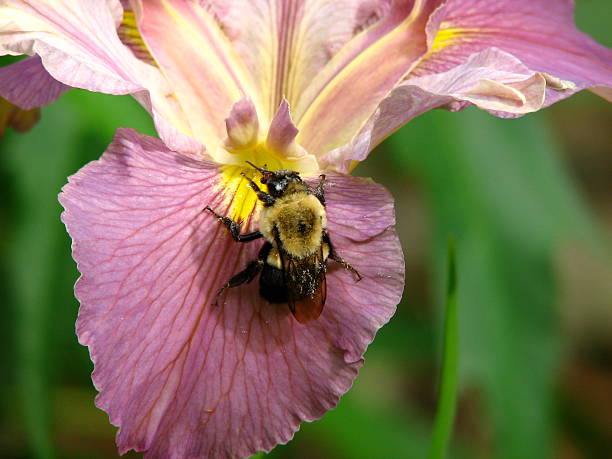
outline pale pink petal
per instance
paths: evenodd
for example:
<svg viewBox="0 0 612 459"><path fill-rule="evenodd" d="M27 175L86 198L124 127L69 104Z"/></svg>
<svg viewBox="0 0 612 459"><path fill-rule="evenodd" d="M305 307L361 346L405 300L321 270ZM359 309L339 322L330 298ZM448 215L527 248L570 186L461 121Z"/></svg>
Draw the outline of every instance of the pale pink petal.
<svg viewBox="0 0 612 459"><path fill-rule="evenodd" d="M64 92L71 88L63 84L52 78L42 65L39 56L28 58L7 66L0 68L0 96L23 109L27 110L46 105L54 101Z"/></svg>
<svg viewBox="0 0 612 459"><path fill-rule="evenodd" d="M158 66L155 60L149 51L139 31L136 16L129 1L122 1L123 9L122 21L117 29L117 34L122 43L127 46L138 59L154 66Z"/></svg>
<svg viewBox="0 0 612 459"><path fill-rule="evenodd" d="M112 0L57 0L49 2L30 2L23 0L8 0L0 3L0 49L15 54L39 54L46 69L55 79L73 87L114 94L126 94L142 89L139 74L143 72L144 65L120 42L116 32L121 10L119 2Z"/></svg>
<svg viewBox="0 0 612 459"><path fill-rule="evenodd" d="M522 114L536 111L541 108L544 101L546 82L546 77L529 69L513 56L495 48L490 48L477 54L472 55L462 64L445 72L414 78L408 78L404 84L420 87L429 92L440 95L449 95L459 101L466 101L486 110Z"/></svg>
<svg viewBox="0 0 612 459"><path fill-rule="evenodd" d="M259 128L259 121L256 109L254 105L250 99L242 99L233 105L230 115L225 121L227 134L227 138L225 142L226 146L230 149L241 149L253 147L258 142Z"/></svg>
<svg viewBox="0 0 612 459"><path fill-rule="evenodd" d="M568 0L498 0L493 2L488 0L448 0L439 17L440 28L432 44L432 51L415 70L415 76L445 71L465 61L468 56L490 47L496 47L517 57L531 70L551 75L551 87L547 92L546 105L568 96L581 88L612 87L612 51L596 43L592 38L576 29L573 18L574 3ZM556 91L555 79L570 81L575 85L564 91ZM604 96L610 92L600 91Z"/></svg>
<svg viewBox="0 0 612 459"><path fill-rule="evenodd" d="M327 304L320 318L303 326L294 319L286 306L273 306L260 300L256 282L230 290L219 306L211 306L218 287L255 257L261 243L240 244L233 242L225 229L202 207L209 204L223 214L230 202L219 185L220 171L216 165L169 151L160 141L123 129L100 160L90 164L71 178L60 199L66 210L62 216L73 239L73 253L82 274L75 291L81 305L77 328L81 343L88 345L95 367L93 379L100 393L96 404L108 412L112 423L121 427L118 437L119 451L148 450L147 457L243 457L290 440L301 421L317 419L336 405L340 396L347 391L361 366L363 354L378 328L390 318L401 295L404 274L402 254L395 231L392 198L383 188L368 180L331 174L326 192L330 233L339 253L365 277L359 282L346 270L329 263Z"/></svg>
<svg viewBox="0 0 612 459"><path fill-rule="evenodd" d="M306 87L334 54L357 33L377 22L389 12L391 0L238 0L229 2L224 0L203 0L203 4L221 25L222 29L258 84L263 96L259 107L265 120L271 120L284 97L294 107Z"/></svg>
<svg viewBox="0 0 612 459"><path fill-rule="evenodd" d="M394 1L388 14L374 25L348 42L317 75L305 90L293 112L296 125L301 130L296 141L312 154L319 156L346 143L357 133L389 91L411 70L413 66L427 51L427 39L426 28L430 16L443 0Z"/></svg>
<svg viewBox="0 0 612 459"><path fill-rule="evenodd" d="M132 95L152 116L158 134L170 150L194 154L199 156L206 154L206 149L204 145L190 136L191 130L187 116L174 98L165 94L155 91L142 91Z"/></svg>
<svg viewBox="0 0 612 459"><path fill-rule="evenodd" d="M471 104L498 114L504 113L518 115L535 111L541 108L544 102L546 83L544 76L530 70L513 56L497 49L491 48L469 57L466 62L445 72L408 79L396 88L383 100L375 113L361 131L347 144L329 152L320 159L321 166L344 172L350 171L354 161L363 161L372 149L393 132L411 119L426 111L443 106L453 110L457 110Z"/></svg>
<svg viewBox="0 0 612 459"><path fill-rule="evenodd" d="M320 169L317 158L314 155L310 154L300 145L295 140L299 132L292 119L289 105L286 99L283 99L270 125L267 137L265 142L267 150L283 161L283 168L302 171L303 173L316 174Z"/></svg>
<svg viewBox="0 0 612 459"><path fill-rule="evenodd" d="M0 54L38 54L46 71L56 80L69 86L113 94L133 94L154 116L160 136L174 147L184 147L186 151L202 150L201 144L185 137L192 135L188 114L184 112L158 68L139 59L119 38L117 28L123 27L121 4L116 0L59 0L30 2L23 0L6 0L0 4ZM23 92L20 97L35 100L39 96ZM23 89L36 89L34 80L31 86L18 85Z"/></svg>
<svg viewBox="0 0 612 459"><path fill-rule="evenodd" d="M234 103L246 97L251 97L257 107L259 93L251 78L215 20L205 6L194 1L172 0L163 1L137 1L134 9L138 22L138 27L149 51L156 61L172 89L172 96L187 116L189 127L187 134L207 146L211 152L223 144L226 134L225 120L229 114Z"/></svg>
<svg viewBox="0 0 612 459"><path fill-rule="evenodd" d="M272 151L284 157L296 157L303 156L306 152L301 151L295 141L295 138L299 131L293 122L291 118L289 105L287 101L283 99L276 114L271 122L266 141L266 144L270 147Z"/></svg>

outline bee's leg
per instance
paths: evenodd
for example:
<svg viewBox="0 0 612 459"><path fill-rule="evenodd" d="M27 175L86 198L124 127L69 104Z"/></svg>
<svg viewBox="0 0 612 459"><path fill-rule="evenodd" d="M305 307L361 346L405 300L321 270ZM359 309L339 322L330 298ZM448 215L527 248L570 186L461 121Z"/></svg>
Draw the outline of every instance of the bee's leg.
<svg viewBox="0 0 612 459"><path fill-rule="evenodd" d="M342 265L346 269L350 271L357 277L357 281L361 281L362 277L357 270L353 267L341 257L337 253L330 240L328 235L325 233L323 237L323 241L328 244L329 249L329 253L328 258Z"/></svg>
<svg viewBox="0 0 612 459"><path fill-rule="evenodd" d="M324 185L326 181L326 176L322 173L319 177L320 179L318 184L314 192L315 197L317 197L322 204L325 205L324 186Z"/></svg>
<svg viewBox="0 0 612 459"><path fill-rule="evenodd" d="M249 161L244 161L259 171L262 175L267 174L272 174L272 172L266 169L265 170L266 164L262 167L257 166L253 163Z"/></svg>
<svg viewBox="0 0 612 459"><path fill-rule="evenodd" d="M212 304L217 305L220 297L226 289L236 287L245 283L249 283L259 274L263 267L270 251L271 246L268 244L264 244L258 255L257 259L250 261L245 269L236 274L226 282L216 295L215 302Z"/></svg>
<svg viewBox="0 0 612 459"><path fill-rule="evenodd" d="M202 210L207 210L211 212L218 220L220 220L229 231L233 239L238 242L249 242L262 237L262 234L258 231L253 232L244 234L240 234L240 226L238 223L227 217L221 216L208 206L207 206Z"/></svg>
<svg viewBox="0 0 612 459"><path fill-rule="evenodd" d="M236 287L243 284L251 282L260 272L264 265L264 261L258 259L252 261L248 263L247 267L242 271L234 275L218 292L216 296L214 304L218 305L219 298L223 293L226 289Z"/></svg>
<svg viewBox="0 0 612 459"><path fill-rule="evenodd" d="M248 181L251 187L255 192L260 200L264 203L265 206L272 206L275 202L275 198L267 193L263 192L253 180L245 174L243 172L241 175Z"/></svg>

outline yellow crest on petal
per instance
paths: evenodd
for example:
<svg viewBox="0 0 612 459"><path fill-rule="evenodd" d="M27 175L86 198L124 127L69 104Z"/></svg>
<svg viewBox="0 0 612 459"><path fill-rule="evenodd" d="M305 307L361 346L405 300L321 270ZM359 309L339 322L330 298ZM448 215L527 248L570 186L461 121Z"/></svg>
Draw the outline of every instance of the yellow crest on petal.
<svg viewBox="0 0 612 459"><path fill-rule="evenodd" d="M263 191L267 191L267 187L259 181L259 174L254 168L231 165L226 165L221 168L222 173L220 186L222 187L228 206L226 216L242 224L246 225L251 215L259 212L260 203L255 192L251 188L247 179L240 174L245 173L260 186Z"/></svg>
<svg viewBox="0 0 612 459"><path fill-rule="evenodd" d="M122 21L117 30L117 33L121 41L129 48L130 48L136 57L152 65L157 65L154 59L151 55L139 31L135 15L133 11L126 9L123 15Z"/></svg>
<svg viewBox="0 0 612 459"><path fill-rule="evenodd" d="M443 23L436 35L429 51L429 54L437 52L446 47L458 44L460 41L465 39L478 33L481 29L467 28L447 27L450 25Z"/></svg>
<svg viewBox="0 0 612 459"><path fill-rule="evenodd" d="M226 154L224 158L225 165L221 167L221 178L220 185L226 198L227 210L226 215L236 221L246 225L252 215L258 213L262 205L257 196L250 186L248 180L241 174L247 174L263 191L267 191L267 186L260 183L260 173L245 162L249 161L256 165L273 171L282 169L295 170L305 177L319 173L319 169L316 159L310 155L295 159L282 158L271 151L262 141L255 148Z"/></svg>

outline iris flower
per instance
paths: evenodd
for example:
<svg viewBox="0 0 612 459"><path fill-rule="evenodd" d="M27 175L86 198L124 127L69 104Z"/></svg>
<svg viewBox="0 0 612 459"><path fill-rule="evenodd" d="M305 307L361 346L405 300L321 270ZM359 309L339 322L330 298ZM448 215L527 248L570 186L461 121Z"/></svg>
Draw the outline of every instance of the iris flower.
<svg viewBox="0 0 612 459"><path fill-rule="evenodd" d="M62 192L63 220L73 240L73 254L82 275L74 290L81 304L77 325L78 340L89 348L95 367L92 378L99 393L96 403L120 429L117 436L118 451L145 450L147 457L243 457L290 440L301 423L322 417L350 387L363 362L363 354L379 328L391 318L404 288L403 256L394 227L393 199L381 185L348 174L385 137L421 112L442 107L455 111L472 104L506 118L530 113L586 88L612 100L612 54L573 26L573 3L568 0L232 0L1 0L0 5L0 53L32 56L0 70L0 96L24 110L46 105L71 87L112 94L132 94L153 116L160 139L148 137L130 129L119 129L107 152L72 176ZM257 230L260 205L242 173L259 178L246 161L269 168L295 170L309 181L325 171L328 230L339 254L364 276L358 283L349 271L328 263L327 302L319 319L299 324L285 306L271 305L260 298L256 282L227 290L214 307L215 294L226 280L256 257L260 243L238 244L210 213L201 211L207 205L241 223L243 232Z"/></svg>

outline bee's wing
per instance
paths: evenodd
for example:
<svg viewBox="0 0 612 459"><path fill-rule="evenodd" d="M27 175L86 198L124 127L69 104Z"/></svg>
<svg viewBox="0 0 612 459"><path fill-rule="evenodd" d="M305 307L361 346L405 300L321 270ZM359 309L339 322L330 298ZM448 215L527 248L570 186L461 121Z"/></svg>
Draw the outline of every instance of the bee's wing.
<svg viewBox="0 0 612 459"><path fill-rule="evenodd" d="M318 318L322 311L326 298L325 260L321 246L315 253L310 256L303 259L299 259L292 257L283 250L280 250L281 262L288 295L288 304L291 311L298 322L305 323Z"/></svg>
<svg viewBox="0 0 612 459"><path fill-rule="evenodd" d="M289 305L292 312L297 321L301 323L305 323L317 319L322 312L326 298L326 283L325 274L323 273L317 287L312 296L308 296L300 300L293 300L291 297L291 289L289 289Z"/></svg>

